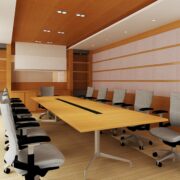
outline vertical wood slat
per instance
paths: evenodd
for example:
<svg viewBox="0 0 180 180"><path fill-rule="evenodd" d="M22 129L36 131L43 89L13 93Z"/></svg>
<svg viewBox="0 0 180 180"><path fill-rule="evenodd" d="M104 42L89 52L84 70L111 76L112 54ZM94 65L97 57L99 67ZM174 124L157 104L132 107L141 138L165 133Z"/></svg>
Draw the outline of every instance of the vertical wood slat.
<svg viewBox="0 0 180 180"><path fill-rule="evenodd" d="M6 47L6 58L7 56L6 65L6 86L9 92L10 94L11 92L11 63L12 59L11 52L11 46L9 43Z"/></svg>
<svg viewBox="0 0 180 180"><path fill-rule="evenodd" d="M72 95L73 89L73 49L69 49L67 52L67 85L68 91L69 89Z"/></svg>

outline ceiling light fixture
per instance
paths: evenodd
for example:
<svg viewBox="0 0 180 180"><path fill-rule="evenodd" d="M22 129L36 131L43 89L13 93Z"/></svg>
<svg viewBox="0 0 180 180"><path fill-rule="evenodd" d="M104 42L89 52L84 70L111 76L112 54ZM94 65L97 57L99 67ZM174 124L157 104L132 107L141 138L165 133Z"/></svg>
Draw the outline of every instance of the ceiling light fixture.
<svg viewBox="0 0 180 180"><path fill-rule="evenodd" d="M87 16L85 14L77 13L76 14L77 17L82 17L83 18Z"/></svg>
<svg viewBox="0 0 180 180"><path fill-rule="evenodd" d="M52 30L44 29L43 32L47 32L50 33L51 31Z"/></svg>
<svg viewBox="0 0 180 180"><path fill-rule="evenodd" d="M153 19L150 21L155 22L156 22L156 19Z"/></svg>
<svg viewBox="0 0 180 180"><path fill-rule="evenodd" d="M63 14L63 15L67 14L67 11L63 10L58 10L57 13L59 14Z"/></svg>
<svg viewBox="0 0 180 180"><path fill-rule="evenodd" d="M59 34L63 34L62 35L66 33L62 31L58 31L57 33Z"/></svg>

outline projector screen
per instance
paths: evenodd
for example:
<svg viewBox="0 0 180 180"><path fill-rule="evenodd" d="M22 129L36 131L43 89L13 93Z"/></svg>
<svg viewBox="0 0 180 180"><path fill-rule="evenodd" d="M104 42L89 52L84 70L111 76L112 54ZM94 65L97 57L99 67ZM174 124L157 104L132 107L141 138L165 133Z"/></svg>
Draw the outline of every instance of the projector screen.
<svg viewBox="0 0 180 180"><path fill-rule="evenodd" d="M15 70L38 70L57 71L66 71L67 67L66 62L67 64L66 51L66 46L60 45L51 45L32 43L28 43L16 42L15 47Z"/></svg>

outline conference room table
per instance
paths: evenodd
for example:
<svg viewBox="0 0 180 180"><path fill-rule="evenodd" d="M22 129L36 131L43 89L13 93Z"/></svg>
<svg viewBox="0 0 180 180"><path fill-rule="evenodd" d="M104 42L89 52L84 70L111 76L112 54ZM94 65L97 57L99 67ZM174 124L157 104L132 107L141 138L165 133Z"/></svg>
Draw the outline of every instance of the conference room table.
<svg viewBox="0 0 180 180"><path fill-rule="evenodd" d="M150 124L162 122L167 122L168 119L144 113L138 112L131 110L125 109L107 104L101 103L96 101L88 100L71 96L54 96L49 97L33 97L32 99L52 113L66 123L81 133L94 131L94 153L93 157L89 162L87 166L84 171L84 176L86 180L88 170L93 161L98 157L102 157L117 160L124 162L129 163L130 167L132 165L132 161L124 158L115 156L101 152L100 147L100 131L105 130L117 128L124 128L124 127L140 125L145 124Z"/></svg>

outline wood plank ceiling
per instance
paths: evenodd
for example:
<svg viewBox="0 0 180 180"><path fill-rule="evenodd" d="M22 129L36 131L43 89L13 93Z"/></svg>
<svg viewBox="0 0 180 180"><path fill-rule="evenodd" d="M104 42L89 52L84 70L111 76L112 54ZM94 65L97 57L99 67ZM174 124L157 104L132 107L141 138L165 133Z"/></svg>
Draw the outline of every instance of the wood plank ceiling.
<svg viewBox="0 0 180 180"><path fill-rule="evenodd" d="M106 27L135 12L152 3L157 0L17 0L16 12L15 19L13 35L13 42L17 41L24 42L28 42L41 41L42 43L53 42L53 44L58 44L70 46L101 30ZM57 10L64 10L68 12L65 15L57 13ZM80 13L85 14L86 18L78 17L76 15L76 13ZM49 33L43 32L44 28L52 31ZM64 34L57 34L58 31L64 32Z"/></svg>

